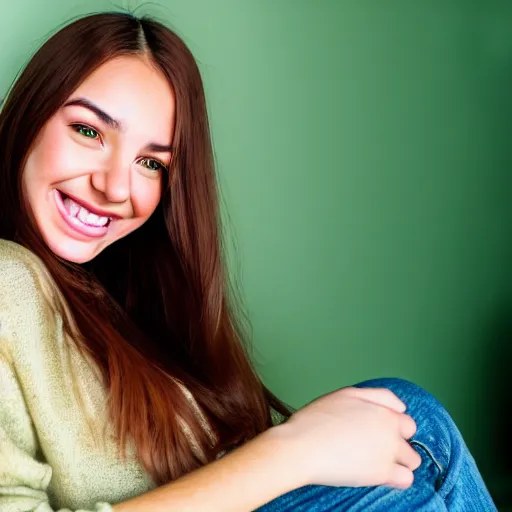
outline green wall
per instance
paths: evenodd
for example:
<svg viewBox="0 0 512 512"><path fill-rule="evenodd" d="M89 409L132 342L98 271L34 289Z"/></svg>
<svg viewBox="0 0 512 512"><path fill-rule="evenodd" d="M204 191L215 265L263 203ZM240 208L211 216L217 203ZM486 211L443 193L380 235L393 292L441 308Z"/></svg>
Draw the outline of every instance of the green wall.
<svg viewBox="0 0 512 512"><path fill-rule="evenodd" d="M267 384L284 399L296 407L327 391L375 376L398 376L416 381L440 398L455 418L495 495L504 494L512 468L506 462L500 435L507 432L503 411L512 394L508 373L512 356L508 347L511 306L510 237L510 89L512 45L512 3L504 1L437 1L413 3L405 1L278 0L162 0L139 11L158 15L178 30L198 58L205 79L222 190L238 245L239 271L252 324L258 365ZM11 78L30 53L53 27L80 13L116 8L107 1L84 2L20 0L3 4L0 20L0 90L6 90ZM143 2L118 0L116 6L133 9Z"/></svg>

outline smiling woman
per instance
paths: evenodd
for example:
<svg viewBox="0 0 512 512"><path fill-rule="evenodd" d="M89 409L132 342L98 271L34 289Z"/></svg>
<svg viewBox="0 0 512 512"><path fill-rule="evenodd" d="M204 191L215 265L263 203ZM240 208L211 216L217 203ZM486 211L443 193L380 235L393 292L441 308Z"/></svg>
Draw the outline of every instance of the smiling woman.
<svg viewBox="0 0 512 512"><path fill-rule="evenodd" d="M413 384L398 380L381 380L335 391L294 413L264 386L252 364L224 264L213 158L203 86L196 62L182 40L160 22L119 13L103 13L80 18L53 35L32 58L12 88L0 116L0 512L48 512L55 510L221 512L327 510L399 511L465 509L489 512L495 508L473 460L450 416L435 399Z"/></svg>
<svg viewBox="0 0 512 512"><path fill-rule="evenodd" d="M162 184L167 182L169 163L163 164L161 160L169 162L175 115L175 103L173 91L163 73L147 60L136 57L123 56L110 60L91 73L64 104L46 123L29 153L22 176L24 189L39 231L52 252L66 260L78 263L90 261L109 245L143 225L156 209L161 197ZM108 105L109 113L99 106Z"/></svg>

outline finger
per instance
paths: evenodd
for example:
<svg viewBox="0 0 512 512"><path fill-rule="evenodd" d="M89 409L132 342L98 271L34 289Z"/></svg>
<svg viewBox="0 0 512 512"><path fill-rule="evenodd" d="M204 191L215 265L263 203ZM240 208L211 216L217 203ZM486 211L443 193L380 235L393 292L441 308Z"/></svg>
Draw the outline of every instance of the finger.
<svg viewBox="0 0 512 512"><path fill-rule="evenodd" d="M399 428L401 436L405 439L409 439L413 437L417 431L417 427L416 423L412 417L405 414L401 414L399 421Z"/></svg>
<svg viewBox="0 0 512 512"><path fill-rule="evenodd" d="M404 489L408 488L413 484L414 480L414 476L411 470L402 465L396 464L392 468L388 482L385 484L392 487L400 489Z"/></svg>
<svg viewBox="0 0 512 512"><path fill-rule="evenodd" d="M408 442L404 440L400 443L397 454L396 461L399 464L404 466L412 471L416 470L420 466L422 461L420 456L418 452L416 452Z"/></svg>
<svg viewBox="0 0 512 512"><path fill-rule="evenodd" d="M382 406L389 408L397 412L402 413L406 410L406 405L390 390L386 388L359 388L353 387L346 390L350 389L350 394L360 399Z"/></svg>

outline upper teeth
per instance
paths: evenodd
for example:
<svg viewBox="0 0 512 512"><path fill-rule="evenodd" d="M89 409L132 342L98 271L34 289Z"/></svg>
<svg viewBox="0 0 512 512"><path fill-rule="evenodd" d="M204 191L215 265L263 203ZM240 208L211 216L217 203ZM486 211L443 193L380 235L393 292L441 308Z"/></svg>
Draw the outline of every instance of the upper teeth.
<svg viewBox="0 0 512 512"><path fill-rule="evenodd" d="M76 217L82 222L86 224L99 227L103 227L109 222L110 218L108 217L99 216L90 212L90 211L80 205L68 197L66 197L63 201L66 208L71 216Z"/></svg>

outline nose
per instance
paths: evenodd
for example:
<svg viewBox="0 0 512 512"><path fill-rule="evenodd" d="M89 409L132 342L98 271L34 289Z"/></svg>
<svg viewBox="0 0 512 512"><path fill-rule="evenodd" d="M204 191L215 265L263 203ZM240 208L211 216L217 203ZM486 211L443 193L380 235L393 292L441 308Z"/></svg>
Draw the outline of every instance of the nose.
<svg viewBox="0 0 512 512"><path fill-rule="evenodd" d="M91 178L92 186L104 195L109 202L116 203L122 203L127 201L130 196L131 175L130 170L130 166L118 161L114 162L112 161L108 167L99 171L92 173Z"/></svg>

